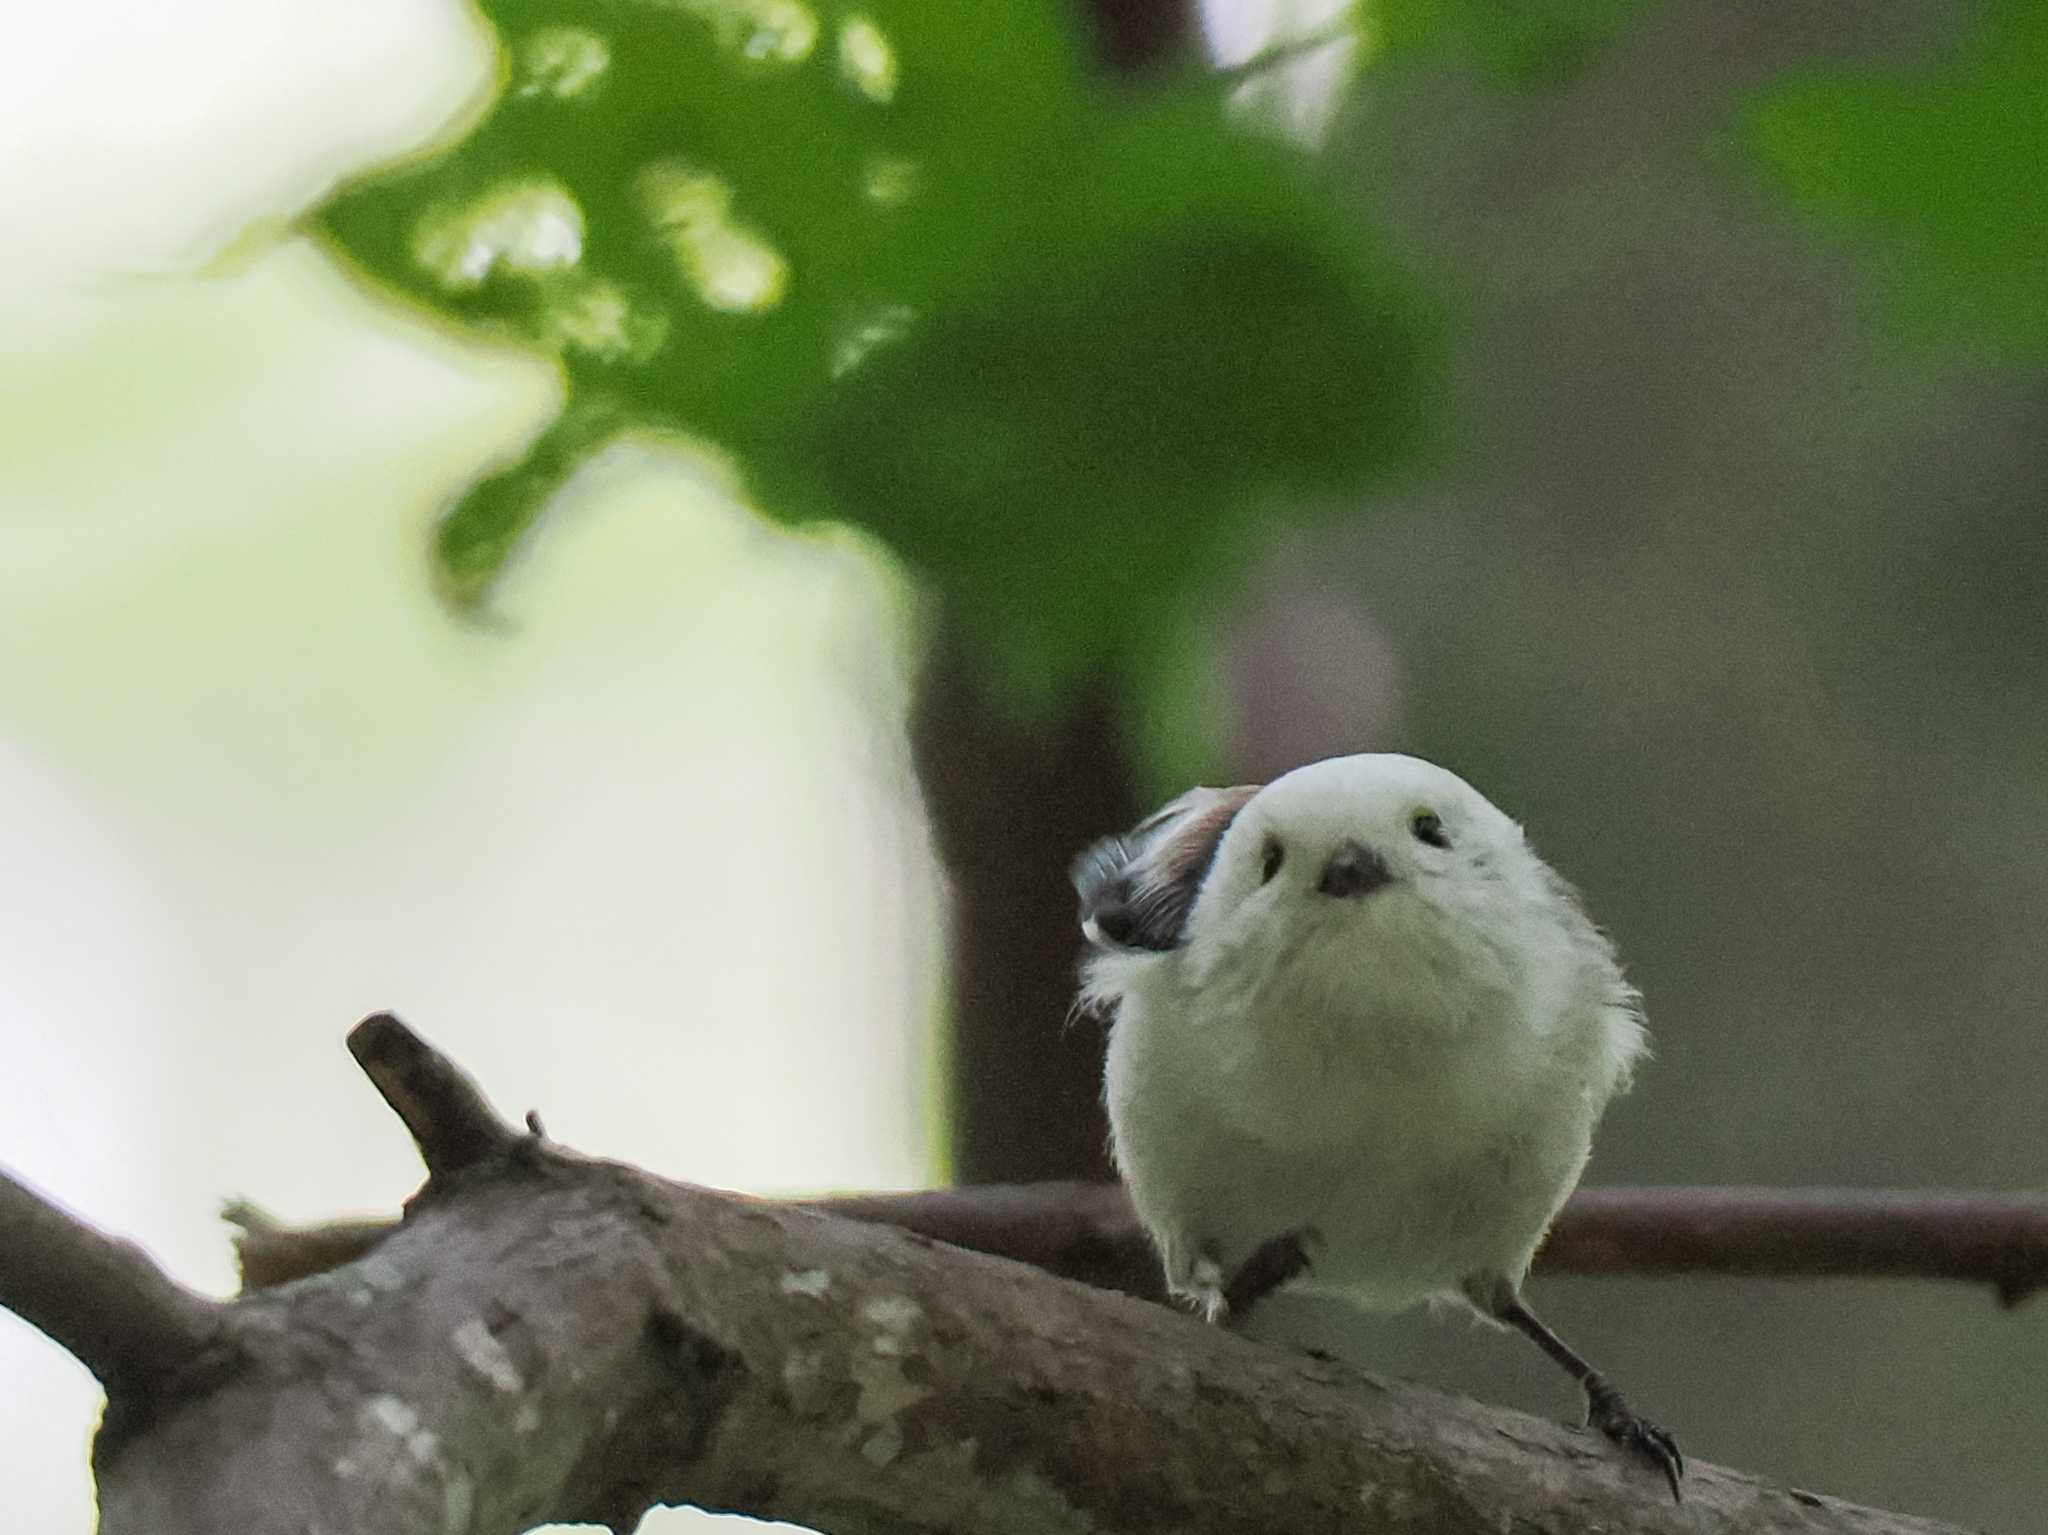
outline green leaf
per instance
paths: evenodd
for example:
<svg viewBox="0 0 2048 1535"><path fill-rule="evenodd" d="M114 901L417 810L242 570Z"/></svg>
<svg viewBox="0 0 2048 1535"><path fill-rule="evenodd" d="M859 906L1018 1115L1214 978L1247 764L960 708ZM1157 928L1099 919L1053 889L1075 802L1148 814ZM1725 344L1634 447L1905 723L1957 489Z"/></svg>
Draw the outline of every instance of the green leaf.
<svg viewBox="0 0 2048 1535"><path fill-rule="evenodd" d="M1228 577L1258 497L1350 495L1414 454L1433 409L1440 346L1434 314L1334 206L1299 155L1234 123L1213 84L1142 96L1108 91L1085 67L1065 4L1047 0L887 0L841 7L802 0L484 0L505 47L500 93L453 147L347 185L313 215L314 226L367 282L437 317L553 355L568 386L565 420L522 461L484 478L444 521L437 545L445 589L457 603L480 604L550 494L582 455L619 430L645 427L714 442L738 462L763 510L792 522L829 516L869 527L982 624L991 655L1040 690L1135 649L1192 585Z"/></svg>
<svg viewBox="0 0 2048 1535"><path fill-rule="evenodd" d="M1404 63L1414 59L1470 57L1499 79L1520 85L1569 75L1579 67L1588 53L1645 8L1648 0L1363 0L1365 28L1376 64Z"/></svg>
<svg viewBox="0 0 2048 1535"><path fill-rule="evenodd" d="M1909 78L1861 71L1819 75L1775 85L1750 104L1743 123L1747 141L1775 179L1808 215L1869 247L1892 314L1903 330L1925 341L1958 340L1997 352L2035 353L2048 346L2048 9L2034 0L2006 0L1991 7L1980 30L1936 73Z"/></svg>
<svg viewBox="0 0 2048 1535"><path fill-rule="evenodd" d="M515 554L550 500L588 455L607 444L631 419L609 400L578 400L532 441L517 460L476 480L440 520L435 535L435 566L442 595L460 610L474 611Z"/></svg>
<svg viewBox="0 0 2048 1535"><path fill-rule="evenodd" d="M1002 304L943 317L850 384L821 423L818 463L837 496L898 547L910 549L971 614L987 614L1018 682L1058 677L1157 630L1192 588L1215 582L1240 562L1255 513L1278 497L1303 499L1363 485L1420 448L1437 401L1432 370L1435 327L1389 267L1369 260L1345 223L1310 197L1289 198L1280 148L1250 139L1219 140L1229 152L1191 163L1187 135L1169 114L1130 125L1097 161L1106 174L1071 186L1075 272L1053 264L1009 287Z"/></svg>

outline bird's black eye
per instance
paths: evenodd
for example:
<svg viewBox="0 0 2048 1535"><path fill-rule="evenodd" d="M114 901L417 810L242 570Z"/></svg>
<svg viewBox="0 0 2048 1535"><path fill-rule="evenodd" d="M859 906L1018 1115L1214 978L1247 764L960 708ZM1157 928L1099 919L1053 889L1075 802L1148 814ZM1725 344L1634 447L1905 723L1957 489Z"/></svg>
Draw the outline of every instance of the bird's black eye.
<svg viewBox="0 0 2048 1535"><path fill-rule="evenodd" d="M1415 813L1411 820L1411 829L1417 840L1441 849L1449 849L1450 840L1438 815L1431 811L1423 810Z"/></svg>
<svg viewBox="0 0 2048 1535"><path fill-rule="evenodd" d="M1262 885L1271 881L1281 869L1285 858L1285 851L1283 846L1276 838L1268 837L1264 845L1261 878Z"/></svg>

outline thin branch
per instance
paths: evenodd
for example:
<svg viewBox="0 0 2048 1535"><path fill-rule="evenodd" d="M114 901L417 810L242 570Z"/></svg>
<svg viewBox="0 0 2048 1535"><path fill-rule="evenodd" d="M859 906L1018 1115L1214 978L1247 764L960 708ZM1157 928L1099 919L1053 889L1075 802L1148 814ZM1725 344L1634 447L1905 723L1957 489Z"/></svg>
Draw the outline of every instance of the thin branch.
<svg viewBox="0 0 2048 1535"><path fill-rule="evenodd" d="M1547 1271L1589 1274L1706 1274L1766 1277L1873 1277L1953 1280L1990 1285L2003 1305L2014 1306L2048 1284L2048 1196L1935 1191L1674 1187L1586 1189L1575 1195L1558 1221L1540 1261Z"/></svg>
<svg viewBox="0 0 2048 1535"><path fill-rule="evenodd" d="M347 1044L352 1055L411 1134L432 1179L456 1174L503 1151L521 1137L494 1110L474 1081L393 1015L382 1013L366 1018L349 1033Z"/></svg>
<svg viewBox="0 0 2048 1535"><path fill-rule="evenodd" d="M1720 1275L1783 1278L1838 1277L1939 1279L1988 1284L2008 1307L2048 1284L2048 1196L1949 1192L1644 1186L1580 1190L1566 1203L1536 1264L1539 1274ZM1152 1298L1159 1294L1150 1248L1122 1189L1109 1184L1046 1183L823 1199L813 1203L834 1213L895 1224L937 1239L1030 1262L1061 1274Z"/></svg>
<svg viewBox="0 0 2048 1535"><path fill-rule="evenodd" d="M114 1399L158 1389L189 1367L220 1337L228 1307L179 1286L134 1244L105 1235L0 1170L0 1305L38 1328L87 1366Z"/></svg>
<svg viewBox="0 0 2048 1535"><path fill-rule="evenodd" d="M2048 1286L2048 1196L1945 1192L1649 1186L1579 1190L1566 1205L1536 1263L1541 1274L1937 1279L1989 1285L2007 1307ZM1157 1261L1121 1187L1076 1181L820 1197L801 1203L853 1220L894 1225L934 1240L1031 1264L1061 1276L1146 1299L1163 1299ZM390 1222L354 1221L307 1227L283 1226L242 1205L234 1219L245 1288L261 1288L339 1265L370 1249L392 1227Z"/></svg>
<svg viewBox="0 0 2048 1535"><path fill-rule="evenodd" d="M1121 1185L1078 1181L1051 1181L1031 1184L989 1185L888 1194L851 1194L803 1200L811 1208L856 1221L890 1225L952 1245L1021 1262L1091 1285L1157 1301L1165 1298L1159 1263Z"/></svg>
<svg viewBox="0 0 2048 1535"><path fill-rule="evenodd" d="M1205 80L1227 91L1326 48L1346 43L1359 44L1362 40L1356 3L1336 19L1302 34L1276 42L1236 64L1217 68L1204 76Z"/></svg>
<svg viewBox="0 0 2048 1535"><path fill-rule="evenodd" d="M328 1272L364 1256L395 1229L399 1223L389 1216L342 1219L305 1226L288 1225L247 1199L233 1199L224 1203L219 1215L232 1228L231 1237L240 1286L245 1293Z"/></svg>

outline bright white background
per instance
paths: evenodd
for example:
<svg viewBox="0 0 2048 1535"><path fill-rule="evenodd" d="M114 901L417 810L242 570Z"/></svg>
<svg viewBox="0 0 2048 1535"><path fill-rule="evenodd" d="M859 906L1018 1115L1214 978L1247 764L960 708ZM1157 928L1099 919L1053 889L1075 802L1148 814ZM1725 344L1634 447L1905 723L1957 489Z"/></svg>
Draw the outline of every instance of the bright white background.
<svg viewBox="0 0 2048 1535"><path fill-rule="evenodd" d="M410 147L461 112L489 76L483 36L459 6L439 0L194 0L173 8L84 0L12 16L10 79L0 109L0 1163L157 1255L183 1280L219 1292L232 1282L217 1201L239 1193L294 1219L395 1207L419 1175L402 1133L342 1052L346 1027L374 1008L397 1009L475 1071L507 1112L537 1106L562 1140L692 1179L762 1190L919 1185L933 1176L927 1037L936 989L938 889L901 746L914 607L884 563L850 539L777 534L667 457L624 450L586 472L507 592L503 632L456 625L430 599L422 545L434 512L486 461L514 450L554 409L547 370L443 335L368 302L301 242L275 244L229 278L190 274L252 221L289 216L343 170ZM0 1315L0 1440L15 1527L68 1535L91 1527L87 1447L99 1396L89 1378L37 1333Z"/></svg>

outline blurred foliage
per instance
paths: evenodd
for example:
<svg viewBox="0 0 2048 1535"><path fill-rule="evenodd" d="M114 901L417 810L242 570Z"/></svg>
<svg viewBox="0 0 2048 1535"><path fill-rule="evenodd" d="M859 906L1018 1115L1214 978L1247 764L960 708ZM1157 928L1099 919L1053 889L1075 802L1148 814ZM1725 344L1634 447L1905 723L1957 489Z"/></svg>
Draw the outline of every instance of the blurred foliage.
<svg viewBox="0 0 2048 1535"><path fill-rule="evenodd" d="M1103 655L1131 656L1240 551L1259 495L1332 496L1357 490L1416 452L1432 416L1441 347L1432 310L1311 177L1299 153L1232 120L1214 80L1121 92L1091 69L1067 8L1053 0L872 0L856 10L813 0L479 0L503 45L497 96L453 146L347 185L311 217L333 248L376 286L444 318L554 354L568 384L565 413L522 460L482 478L441 522L437 548L445 588L459 605L480 605L551 493L582 457L625 428L684 434L728 453L764 511L792 522L841 517L877 531L982 631L1005 671L1045 692Z"/></svg>
<svg viewBox="0 0 2048 1535"><path fill-rule="evenodd" d="M1418 454L1440 409L1441 327L1431 306L1290 149L1232 119L1220 76L1119 90L1095 68L1062 0L871 0L478 0L502 44L498 91L455 143L344 187L311 217L334 251L377 287L451 322L552 354L568 386L563 416L518 460L481 477L439 524L438 571L457 605L478 608L554 492L587 455L627 429L679 434L728 454L763 511L794 524L831 517L866 526L938 586L1011 676L1042 695L1108 656L1142 673L1166 655L1190 606L1241 558L1257 506L1348 499ZM1751 102L1744 126L1753 149L1807 212L1874 243L1900 316L1913 329L2003 348L2040 348L2048 333L2048 6L1995 0L1984 24L1945 68L1919 78L1844 73L1785 81ZM1562 75L1645 5L1643 0L1378 0L1364 10L1374 67L1461 56L1515 82Z"/></svg>
<svg viewBox="0 0 2048 1535"><path fill-rule="evenodd" d="M2048 345L2048 8L2038 0L1994 0L1973 32L1944 67L1910 77L1866 72L1821 75L1782 83L1765 92L1747 111L1746 133L1753 148L1802 208L1830 227L1862 237L1874 247L1894 314L1905 330L1931 340L1956 339L2000 352L2037 352Z"/></svg>
<svg viewBox="0 0 2048 1535"><path fill-rule="evenodd" d="M1517 4L1498 0L1367 0L1367 25L1377 61L1389 63L1438 57L1469 57L1497 77L1517 84L1565 77L1581 64L1588 52L1647 6L1647 0L1526 0Z"/></svg>

